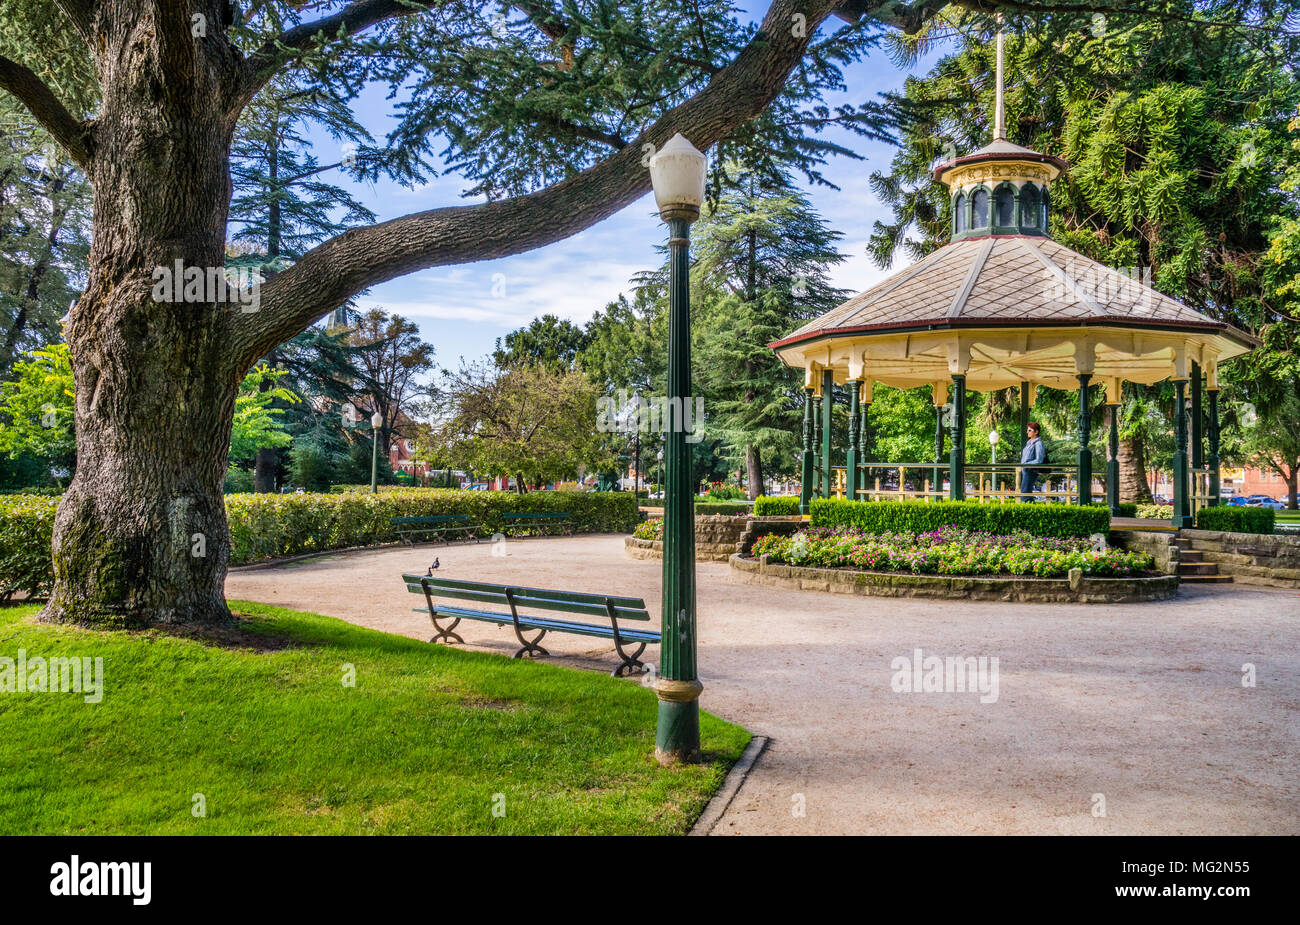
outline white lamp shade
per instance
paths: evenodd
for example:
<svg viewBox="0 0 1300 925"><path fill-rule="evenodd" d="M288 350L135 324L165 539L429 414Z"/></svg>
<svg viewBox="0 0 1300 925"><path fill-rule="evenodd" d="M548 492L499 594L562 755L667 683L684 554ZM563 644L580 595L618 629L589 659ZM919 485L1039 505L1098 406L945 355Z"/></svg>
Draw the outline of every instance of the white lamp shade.
<svg viewBox="0 0 1300 925"><path fill-rule="evenodd" d="M373 428L377 429L381 427L383 423L383 417L381 413L375 412L371 418L371 423Z"/></svg>
<svg viewBox="0 0 1300 925"><path fill-rule="evenodd" d="M998 431L990 431L988 439L991 444L996 445L999 441L1000 437Z"/></svg>
<svg viewBox="0 0 1300 925"><path fill-rule="evenodd" d="M704 200L706 171L706 157L681 134L677 133L658 151L650 158L649 166L656 202L661 212L679 208L698 209Z"/></svg>

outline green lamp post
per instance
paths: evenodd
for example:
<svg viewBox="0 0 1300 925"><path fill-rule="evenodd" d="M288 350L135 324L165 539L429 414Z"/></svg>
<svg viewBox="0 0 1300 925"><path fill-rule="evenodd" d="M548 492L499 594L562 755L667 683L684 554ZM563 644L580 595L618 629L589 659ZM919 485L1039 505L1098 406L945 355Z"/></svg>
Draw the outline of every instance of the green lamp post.
<svg viewBox="0 0 1300 925"><path fill-rule="evenodd" d="M378 451L378 442L383 422L383 417L381 413L376 412L371 416L372 432L372 468L371 489L372 493L377 493L377 473Z"/></svg>
<svg viewBox="0 0 1300 925"><path fill-rule="evenodd" d="M695 552L691 447L688 443L683 410L691 401L689 283L689 232L705 196L706 157L678 133L648 161L651 179L661 218L670 226L670 302L667 398L669 414L664 453L666 464L664 521L661 666L655 686L658 697L656 758L662 765L698 761L700 753L698 698L703 688L697 677Z"/></svg>

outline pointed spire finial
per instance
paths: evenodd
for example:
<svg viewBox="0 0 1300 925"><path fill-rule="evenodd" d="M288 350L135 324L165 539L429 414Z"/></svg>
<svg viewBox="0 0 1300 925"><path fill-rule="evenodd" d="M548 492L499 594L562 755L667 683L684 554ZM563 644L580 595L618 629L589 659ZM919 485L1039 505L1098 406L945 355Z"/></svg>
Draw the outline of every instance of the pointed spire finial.
<svg viewBox="0 0 1300 925"><path fill-rule="evenodd" d="M1003 21L1002 13L997 13L996 55L996 92L994 141L1006 141L1006 136L1004 96L1004 44Z"/></svg>

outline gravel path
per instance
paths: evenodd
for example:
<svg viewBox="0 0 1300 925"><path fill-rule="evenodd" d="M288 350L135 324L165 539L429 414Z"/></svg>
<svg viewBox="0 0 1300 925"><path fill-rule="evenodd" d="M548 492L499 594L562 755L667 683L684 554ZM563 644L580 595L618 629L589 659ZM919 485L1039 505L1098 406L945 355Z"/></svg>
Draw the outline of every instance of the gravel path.
<svg viewBox="0 0 1300 925"><path fill-rule="evenodd" d="M1175 601L1132 605L1048 605L849 597L751 586L721 563L699 563L699 658L705 708L773 739L714 834L851 833L904 834L1300 834L1300 594L1233 586L1184 587ZM231 573L228 596L328 614L376 629L427 639L432 632L398 577L439 557L443 576L643 596L657 614L661 563L627 558L619 535L396 549L326 556L276 568ZM997 657L999 671L996 701L975 692L905 693L892 690L892 661L916 651L943 657ZM609 671L612 647L583 637L549 636L545 644L561 664ZM460 630L472 647L509 655L516 646L510 629L463 623ZM1255 687L1242 686L1244 664L1255 665Z"/></svg>

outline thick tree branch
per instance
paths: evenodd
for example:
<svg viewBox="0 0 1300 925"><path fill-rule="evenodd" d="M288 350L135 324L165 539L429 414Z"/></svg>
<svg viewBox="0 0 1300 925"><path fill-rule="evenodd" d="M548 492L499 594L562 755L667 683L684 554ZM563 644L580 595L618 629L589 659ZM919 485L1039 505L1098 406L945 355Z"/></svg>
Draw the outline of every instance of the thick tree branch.
<svg viewBox="0 0 1300 925"><path fill-rule="evenodd" d="M0 87L18 99L36 120L72 158L81 167L88 172L92 158L93 123L78 120L68 111L44 82L28 68L0 55Z"/></svg>
<svg viewBox="0 0 1300 925"><path fill-rule="evenodd" d="M757 115L780 93L792 68L798 64L819 24L832 12L835 0L775 0L754 38L698 94L667 113L624 148L581 173L536 193L478 205L437 209L346 232L319 245L262 287L259 311L234 318L232 358L241 371L267 351L295 335L325 313L369 286L428 267L473 262L521 253L569 237L632 204L650 189L649 172L641 163L644 142L662 146L677 131L705 150Z"/></svg>

